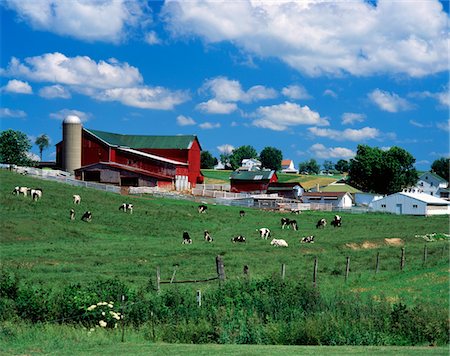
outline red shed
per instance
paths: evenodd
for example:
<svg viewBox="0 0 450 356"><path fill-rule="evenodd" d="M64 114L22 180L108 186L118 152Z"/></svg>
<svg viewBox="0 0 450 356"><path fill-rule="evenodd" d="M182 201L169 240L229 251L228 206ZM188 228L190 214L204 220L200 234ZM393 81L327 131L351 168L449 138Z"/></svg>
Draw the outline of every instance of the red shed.
<svg viewBox="0 0 450 356"><path fill-rule="evenodd" d="M230 183L231 187L230 191L233 192L263 193L266 193L270 183L277 182L278 178L275 171L268 170L248 171L242 171L238 170L233 172L230 176Z"/></svg>
<svg viewBox="0 0 450 356"><path fill-rule="evenodd" d="M76 177L81 179L123 185L142 186L174 186L178 189L188 188L188 181L193 188L197 183L203 182L203 176L200 170L200 159L201 147L196 135L164 136L124 135L83 128L82 133L81 158L80 167L74 170ZM62 159L63 141L56 144L57 158L57 164L62 167Z"/></svg>

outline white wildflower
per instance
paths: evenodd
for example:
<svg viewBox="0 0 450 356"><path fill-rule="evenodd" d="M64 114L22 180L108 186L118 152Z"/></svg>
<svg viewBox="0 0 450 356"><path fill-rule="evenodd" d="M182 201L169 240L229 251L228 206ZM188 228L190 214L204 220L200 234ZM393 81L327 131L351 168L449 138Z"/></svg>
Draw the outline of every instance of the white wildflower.
<svg viewBox="0 0 450 356"><path fill-rule="evenodd" d="M92 305L86 309L89 311L91 311L97 307L97 305L93 304L95 305Z"/></svg>
<svg viewBox="0 0 450 356"><path fill-rule="evenodd" d="M101 316L105 316L105 312L100 313L103 315Z"/></svg>
<svg viewBox="0 0 450 356"><path fill-rule="evenodd" d="M110 308L113 308L113 305L112 304L108 304L109 309Z"/></svg>
<svg viewBox="0 0 450 356"><path fill-rule="evenodd" d="M107 326L107 322L106 322L102 320L101 321L100 319L99 324L101 327L106 327Z"/></svg>

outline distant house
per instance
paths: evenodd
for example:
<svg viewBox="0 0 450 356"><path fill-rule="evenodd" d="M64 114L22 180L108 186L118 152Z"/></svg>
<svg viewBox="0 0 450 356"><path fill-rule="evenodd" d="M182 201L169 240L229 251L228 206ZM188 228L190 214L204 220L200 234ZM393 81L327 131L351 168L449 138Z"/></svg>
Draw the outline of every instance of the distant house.
<svg viewBox="0 0 450 356"><path fill-rule="evenodd" d="M345 208L351 208L353 203L353 198L349 193L345 192L303 192L302 199L303 203L313 203L326 204L330 204L334 207Z"/></svg>
<svg viewBox="0 0 450 356"><path fill-rule="evenodd" d="M450 214L450 202L424 193L411 193L401 192L390 195L378 200L374 201L372 205L374 211L385 212L403 215L424 215L422 216Z"/></svg>
<svg viewBox="0 0 450 356"><path fill-rule="evenodd" d="M278 196L291 199L299 199L303 194L305 190L299 182L275 182L269 184L267 191L268 194L278 194Z"/></svg>
<svg viewBox="0 0 450 356"><path fill-rule="evenodd" d="M250 159L243 159L241 163L241 169L246 170L256 170L261 169L262 164L259 160L252 158Z"/></svg>
<svg viewBox="0 0 450 356"><path fill-rule="evenodd" d="M444 179L438 175L432 172L425 172L419 176L419 179L415 187L419 189L424 193L433 196L448 199L449 197L448 182Z"/></svg>
<svg viewBox="0 0 450 356"><path fill-rule="evenodd" d="M289 173L298 174L298 170L296 168L295 170L294 162L291 160L285 159L287 160L282 160L281 165L282 169L281 170L282 173Z"/></svg>
<svg viewBox="0 0 450 356"><path fill-rule="evenodd" d="M266 193L270 183L277 182L278 178L275 171L267 170L254 171L236 170L230 176L230 191L238 193L238 192L259 193Z"/></svg>
<svg viewBox="0 0 450 356"><path fill-rule="evenodd" d="M219 161L217 165L214 166L214 170L225 170L226 168L224 164L220 161Z"/></svg>

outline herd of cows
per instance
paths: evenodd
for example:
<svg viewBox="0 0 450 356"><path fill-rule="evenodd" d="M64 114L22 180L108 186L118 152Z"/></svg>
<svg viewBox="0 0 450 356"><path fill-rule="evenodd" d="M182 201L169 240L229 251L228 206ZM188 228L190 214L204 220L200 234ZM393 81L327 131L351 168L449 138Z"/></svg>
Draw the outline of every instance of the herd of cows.
<svg viewBox="0 0 450 356"><path fill-rule="evenodd" d="M11 192L16 195L30 196L35 201L41 199L43 194L42 189L36 188L20 187L18 186ZM281 220L281 230L292 228L294 231L298 231L298 225L296 220L284 217ZM261 239L265 239L266 240L271 237L271 231L267 228L264 227L256 230L259 234ZM128 203L124 203L119 206L119 210L131 214L133 213L133 204ZM277 239L273 238L270 244L274 246L284 247L288 247L288 243L283 239ZM182 244L192 244L193 241L188 232L184 230ZM342 219L339 215L335 215L331 225L335 227L341 227L342 223ZM231 242L236 243L246 243L246 237L239 235L231 238ZM92 213L89 211L85 211L81 218L82 221L89 222L92 220ZM300 240L301 243L314 243L314 235L302 237ZM325 228L327 224L326 218L321 218L316 224L316 228ZM209 231L205 230L204 233L204 240L210 243L214 241ZM198 214L206 213L208 208L205 204L198 205ZM73 195L73 204L78 205L81 203L81 195ZM69 212L69 216L70 220L75 220L76 211L72 208ZM241 218L245 217L245 210L240 210L239 215ZM298 211L293 211L298 214Z"/></svg>

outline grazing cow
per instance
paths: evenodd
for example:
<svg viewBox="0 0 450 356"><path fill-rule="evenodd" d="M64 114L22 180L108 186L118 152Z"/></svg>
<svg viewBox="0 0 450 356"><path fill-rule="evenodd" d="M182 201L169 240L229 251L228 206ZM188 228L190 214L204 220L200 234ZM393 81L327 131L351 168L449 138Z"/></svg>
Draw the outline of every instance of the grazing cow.
<svg viewBox="0 0 450 356"><path fill-rule="evenodd" d="M316 228L325 228L326 224L327 224L326 219L323 218L319 220L316 225Z"/></svg>
<svg viewBox="0 0 450 356"><path fill-rule="evenodd" d="M204 232L204 238L206 242L213 242L213 239L210 234L206 229Z"/></svg>
<svg viewBox="0 0 450 356"><path fill-rule="evenodd" d="M281 247L288 247L288 243L283 239L272 239L271 244L271 245Z"/></svg>
<svg viewBox="0 0 450 356"><path fill-rule="evenodd" d="M90 211L86 211L83 215L81 219L82 221L89 222L92 220L92 213Z"/></svg>
<svg viewBox="0 0 450 356"><path fill-rule="evenodd" d="M70 220L74 220L75 218L75 211L74 209L70 209Z"/></svg>
<svg viewBox="0 0 450 356"><path fill-rule="evenodd" d="M296 220L290 220L289 224L295 232L296 231L298 230L298 226Z"/></svg>
<svg viewBox="0 0 450 356"><path fill-rule="evenodd" d="M183 234L183 239L182 244L192 244L192 240L189 235L187 231L184 231Z"/></svg>
<svg viewBox="0 0 450 356"><path fill-rule="evenodd" d="M234 243L238 242L241 243L245 243L246 241L245 237L244 237L240 235L234 237L230 240Z"/></svg>
<svg viewBox="0 0 450 356"><path fill-rule="evenodd" d="M309 236L307 236L302 238L300 241L302 243L314 243L314 240L315 236L313 235Z"/></svg>
<svg viewBox="0 0 450 356"><path fill-rule="evenodd" d="M81 199L80 195L73 195L73 203L77 205L81 203Z"/></svg>
<svg viewBox="0 0 450 356"><path fill-rule="evenodd" d="M16 195L24 194L22 195L27 196L28 190L28 188L26 187L22 187L16 186L13 191L12 193Z"/></svg>
<svg viewBox="0 0 450 356"><path fill-rule="evenodd" d="M342 222L342 218L338 215L335 215L333 221L331 221L331 225L335 227L341 227Z"/></svg>
<svg viewBox="0 0 450 356"><path fill-rule="evenodd" d="M291 213L293 214L297 214L297 215L301 213L300 209L291 209Z"/></svg>
<svg viewBox="0 0 450 356"><path fill-rule="evenodd" d="M240 213L240 217L244 217L245 215L245 211L244 210L240 210L239 215Z"/></svg>
<svg viewBox="0 0 450 356"><path fill-rule="evenodd" d="M32 197L33 201L36 201L42 198L42 190L40 188L36 188L34 189L30 189L30 196Z"/></svg>
<svg viewBox="0 0 450 356"><path fill-rule="evenodd" d="M281 226L283 230L285 227L289 228L290 224L290 219L288 218L283 218L285 217L281 218Z"/></svg>
<svg viewBox="0 0 450 356"><path fill-rule="evenodd" d="M124 204L120 205L119 210L122 210L124 212L130 212L131 215L133 212L133 205L128 203L122 203Z"/></svg>
<svg viewBox="0 0 450 356"><path fill-rule="evenodd" d="M259 228L261 229L257 230L260 234L260 237L263 239L268 239L271 235L271 233L269 229L267 228Z"/></svg>
<svg viewBox="0 0 450 356"><path fill-rule="evenodd" d="M207 209L207 206L202 204L203 205L199 205L198 208L198 213L205 213Z"/></svg>

